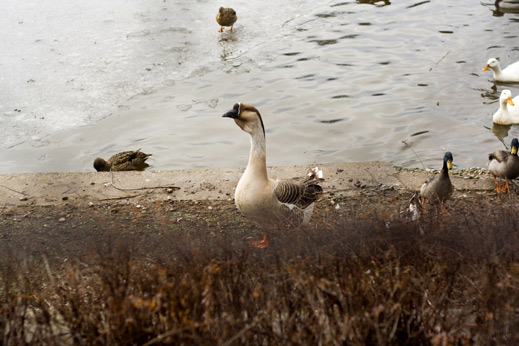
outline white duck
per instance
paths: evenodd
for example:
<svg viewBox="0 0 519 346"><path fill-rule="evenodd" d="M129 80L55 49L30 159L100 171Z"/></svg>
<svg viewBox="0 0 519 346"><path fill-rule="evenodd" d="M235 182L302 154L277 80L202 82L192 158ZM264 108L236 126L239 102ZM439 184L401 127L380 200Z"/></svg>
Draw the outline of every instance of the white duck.
<svg viewBox="0 0 519 346"><path fill-rule="evenodd" d="M481 71L487 71L488 69L492 69L494 78L495 81L502 82L519 82L519 61L512 64L501 70L498 60L494 58L491 58L487 61L487 65Z"/></svg>
<svg viewBox="0 0 519 346"><path fill-rule="evenodd" d="M499 100L499 108L493 115L493 121L495 124L504 125L519 124L519 95L512 99L512 95L510 90L504 89L501 93Z"/></svg>
<svg viewBox="0 0 519 346"><path fill-rule="evenodd" d="M307 223L310 219L314 208L314 202L323 191L317 182L322 179L322 171L314 169L304 181L297 182L289 180L275 180L267 176L266 155L266 146L265 131L261 115L255 107L244 103L238 103L222 117L232 118L239 127L250 135L251 143L249 160L246 168L235 189L235 202L237 207L243 215L264 226L271 227L276 224L289 224L294 226ZM262 241L250 243L254 246L262 248L269 246L269 238L266 233Z"/></svg>
<svg viewBox="0 0 519 346"><path fill-rule="evenodd" d="M495 2L495 6L500 10L504 12L511 12L516 13L514 12L519 12L519 0L496 0Z"/></svg>

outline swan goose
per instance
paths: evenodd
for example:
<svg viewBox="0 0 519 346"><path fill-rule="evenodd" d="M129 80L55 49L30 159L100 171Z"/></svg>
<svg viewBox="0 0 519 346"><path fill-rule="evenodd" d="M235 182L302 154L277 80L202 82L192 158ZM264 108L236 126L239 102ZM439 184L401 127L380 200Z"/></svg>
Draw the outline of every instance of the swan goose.
<svg viewBox="0 0 519 346"><path fill-rule="evenodd" d="M496 187L497 193L506 192L510 187L508 180L517 178L519 175L519 159L517 155L519 144L518 138L513 138L510 151L499 150L489 154L488 169L493 176ZM498 184L496 177L505 179L505 182L502 186Z"/></svg>
<svg viewBox="0 0 519 346"><path fill-rule="evenodd" d="M223 27L230 27L230 29L226 31L231 32L232 32L233 26L237 19L238 18L235 11L231 8L228 8L220 7L218 12L216 18L217 23L221 26L218 32L223 32Z"/></svg>
<svg viewBox="0 0 519 346"><path fill-rule="evenodd" d="M493 122L500 125L504 125L519 124L519 95L512 99L512 95L510 90L506 89L501 92L499 100L499 108L493 115Z"/></svg>
<svg viewBox="0 0 519 346"><path fill-rule="evenodd" d="M497 59L491 57L487 62L486 66L481 71L487 71L488 69L492 69L494 78L495 81L502 82L519 82L519 61L511 64L502 70L499 63Z"/></svg>
<svg viewBox="0 0 519 346"><path fill-rule="evenodd" d="M127 151L118 153L109 158L107 161L99 157L95 159L93 164L94 168L98 171L122 171L143 170L150 165L145 163L146 159L153 154L146 154L142 152L139 149L135 151Z"/></svg>
<svg viewBox="0 0 519 346"><path fill-rule="evenodd" d="M421 203L424 207L426 199L432 202L442 202L442 212L446 212L445 205L446 200L450 197L454 190L454 188L449 177L448 170L452 168L453 157L451 152L446 152L443 159L443 166L439 174L422 185L420 191Z"/></svg>
<svg viewBox="0 0 519 346"><path fill-rule="evenodd" d="M272 226L276 224L288 224L294 226L305 224L310 220L313 210L315 201L323 191L322 187L318 185L318 181L322 179L322 172L316 168L309 174L306 180L298 182L290 180L276 180L268 177L266 162L266 147L265 130L261 115L255 107L244 103L238 103L222 117L232 118L239 127L250 135L251 143L249 159L247 166L235 189L235 204L241 213L261 225ZM261 242L252 242L251 245L262 248L269 246L269 238L266 233Z"/></svg>

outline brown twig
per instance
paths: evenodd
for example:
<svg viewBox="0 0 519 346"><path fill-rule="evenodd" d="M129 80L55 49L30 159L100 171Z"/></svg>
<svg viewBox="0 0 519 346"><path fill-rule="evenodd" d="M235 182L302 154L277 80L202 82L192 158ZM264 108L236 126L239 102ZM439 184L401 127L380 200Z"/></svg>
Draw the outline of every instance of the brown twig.
<svg viewBox="0 0 519 346"><path fill-rule="evenodd" d="M116 186L113 181L113 170L111 173L111 180L110 185L116 189L118 190L125 191L145 190L150 189L158 189L162 188L167 189L180 189L180 187L174 186L157 186L151 187L131 188L124 188Z"/></svg>
<svg viewBox="0 0 519 346"><path fill-rule="evenodd" d="M0 185L1 186L11 191L22 195L27 196L27 194L23 192L17 191L8 187L4 185Z"/></svg>
<svg viewBox="0 0 519 346"><path fill-rule="evenodd" d="M417 158L421 164L424 170L426 170L426 168L422 161L418 155L414 150L408 143L406 140L402 140L402 143L412 151Z"/></svg>

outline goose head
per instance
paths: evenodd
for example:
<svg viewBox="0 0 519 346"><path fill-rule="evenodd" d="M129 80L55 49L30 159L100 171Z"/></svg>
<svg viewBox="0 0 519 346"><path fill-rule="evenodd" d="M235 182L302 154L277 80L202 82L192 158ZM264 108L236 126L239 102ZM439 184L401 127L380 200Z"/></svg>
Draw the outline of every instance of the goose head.
<svg viewBox="0 0 519 346"><path fill-rule="evenodd" d="M501 68L500 67L498 60L494 58L490 58L487 62L486 66L482 69L482 71L486 71L489 69L493 69L491 70L497 71Z"/></svg>
<svg viewBox="0 0 519 346"><path fill-rule="evenodd" d="M506 103L507 103L511 106L514 106L514 104L512 100L512 95L510 90L506 89L502 91L500 97L500 105L503 105L501 106L506 107Z"/></svg>
<svg viewBox="0 0 519 346"><path fill-rule="evenodd" d="M447 169L452 169L453 156L451 152L446 152L443 159L444 165Z"/></svg>
<svg viewBox="0 0 519 346"><path fill-rule="evenodd" d="M512 142L511 143L511 147L510 151L512 155L517 155L518 150L519 146L519 140L517 138L513 138Z"/></svg>
<svg viewBox="0 0 519 346"><path fill-rule="evenodd" d="M234 119L235 123L244 131L252 135L262 133L265 137L265 131L263 123L262 118L258 110L253 106L248 104L242 103L236 103L233 108L222 116Z"/></svg>

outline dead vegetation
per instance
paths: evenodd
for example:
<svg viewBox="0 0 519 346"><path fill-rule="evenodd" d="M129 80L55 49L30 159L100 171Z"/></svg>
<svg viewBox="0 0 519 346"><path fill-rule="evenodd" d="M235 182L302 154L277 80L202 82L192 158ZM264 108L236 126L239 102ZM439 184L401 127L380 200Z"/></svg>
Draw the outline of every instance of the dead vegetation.
<svg viewBox="0 0 519 346"><path fill-rule="evenodd" d="M33 233L19 231L3 217L3 225L12 231L3 235L0 252L0 339L2 344L152 345L156 344L199 345L509 345L519 344L519 300L519 241L517 208L508 202L474 203L457 203L448 215L439 215L433 211L419 221L384 217L384 212L348 208L347 202L341 202L344 213L331 217L337 210L332 206L319 208L328 212L316 215L316 227L274 234L274 243L267 249L254 249L247 246L244 236L250 226L232 212L223 219L209 219L200 214L179 226L179 217L189 220L189 215L179 216L177 211L159 213L129 225L121 222L132 214L119 209L120 220L109 227L96 227L102 218L84 219L70 231L68 240L60 242L59 234L66 234L68 224L57 224L62 228L51 242L42 242L37 222ZM156 222L148 232L135 231Z"/></svg>

